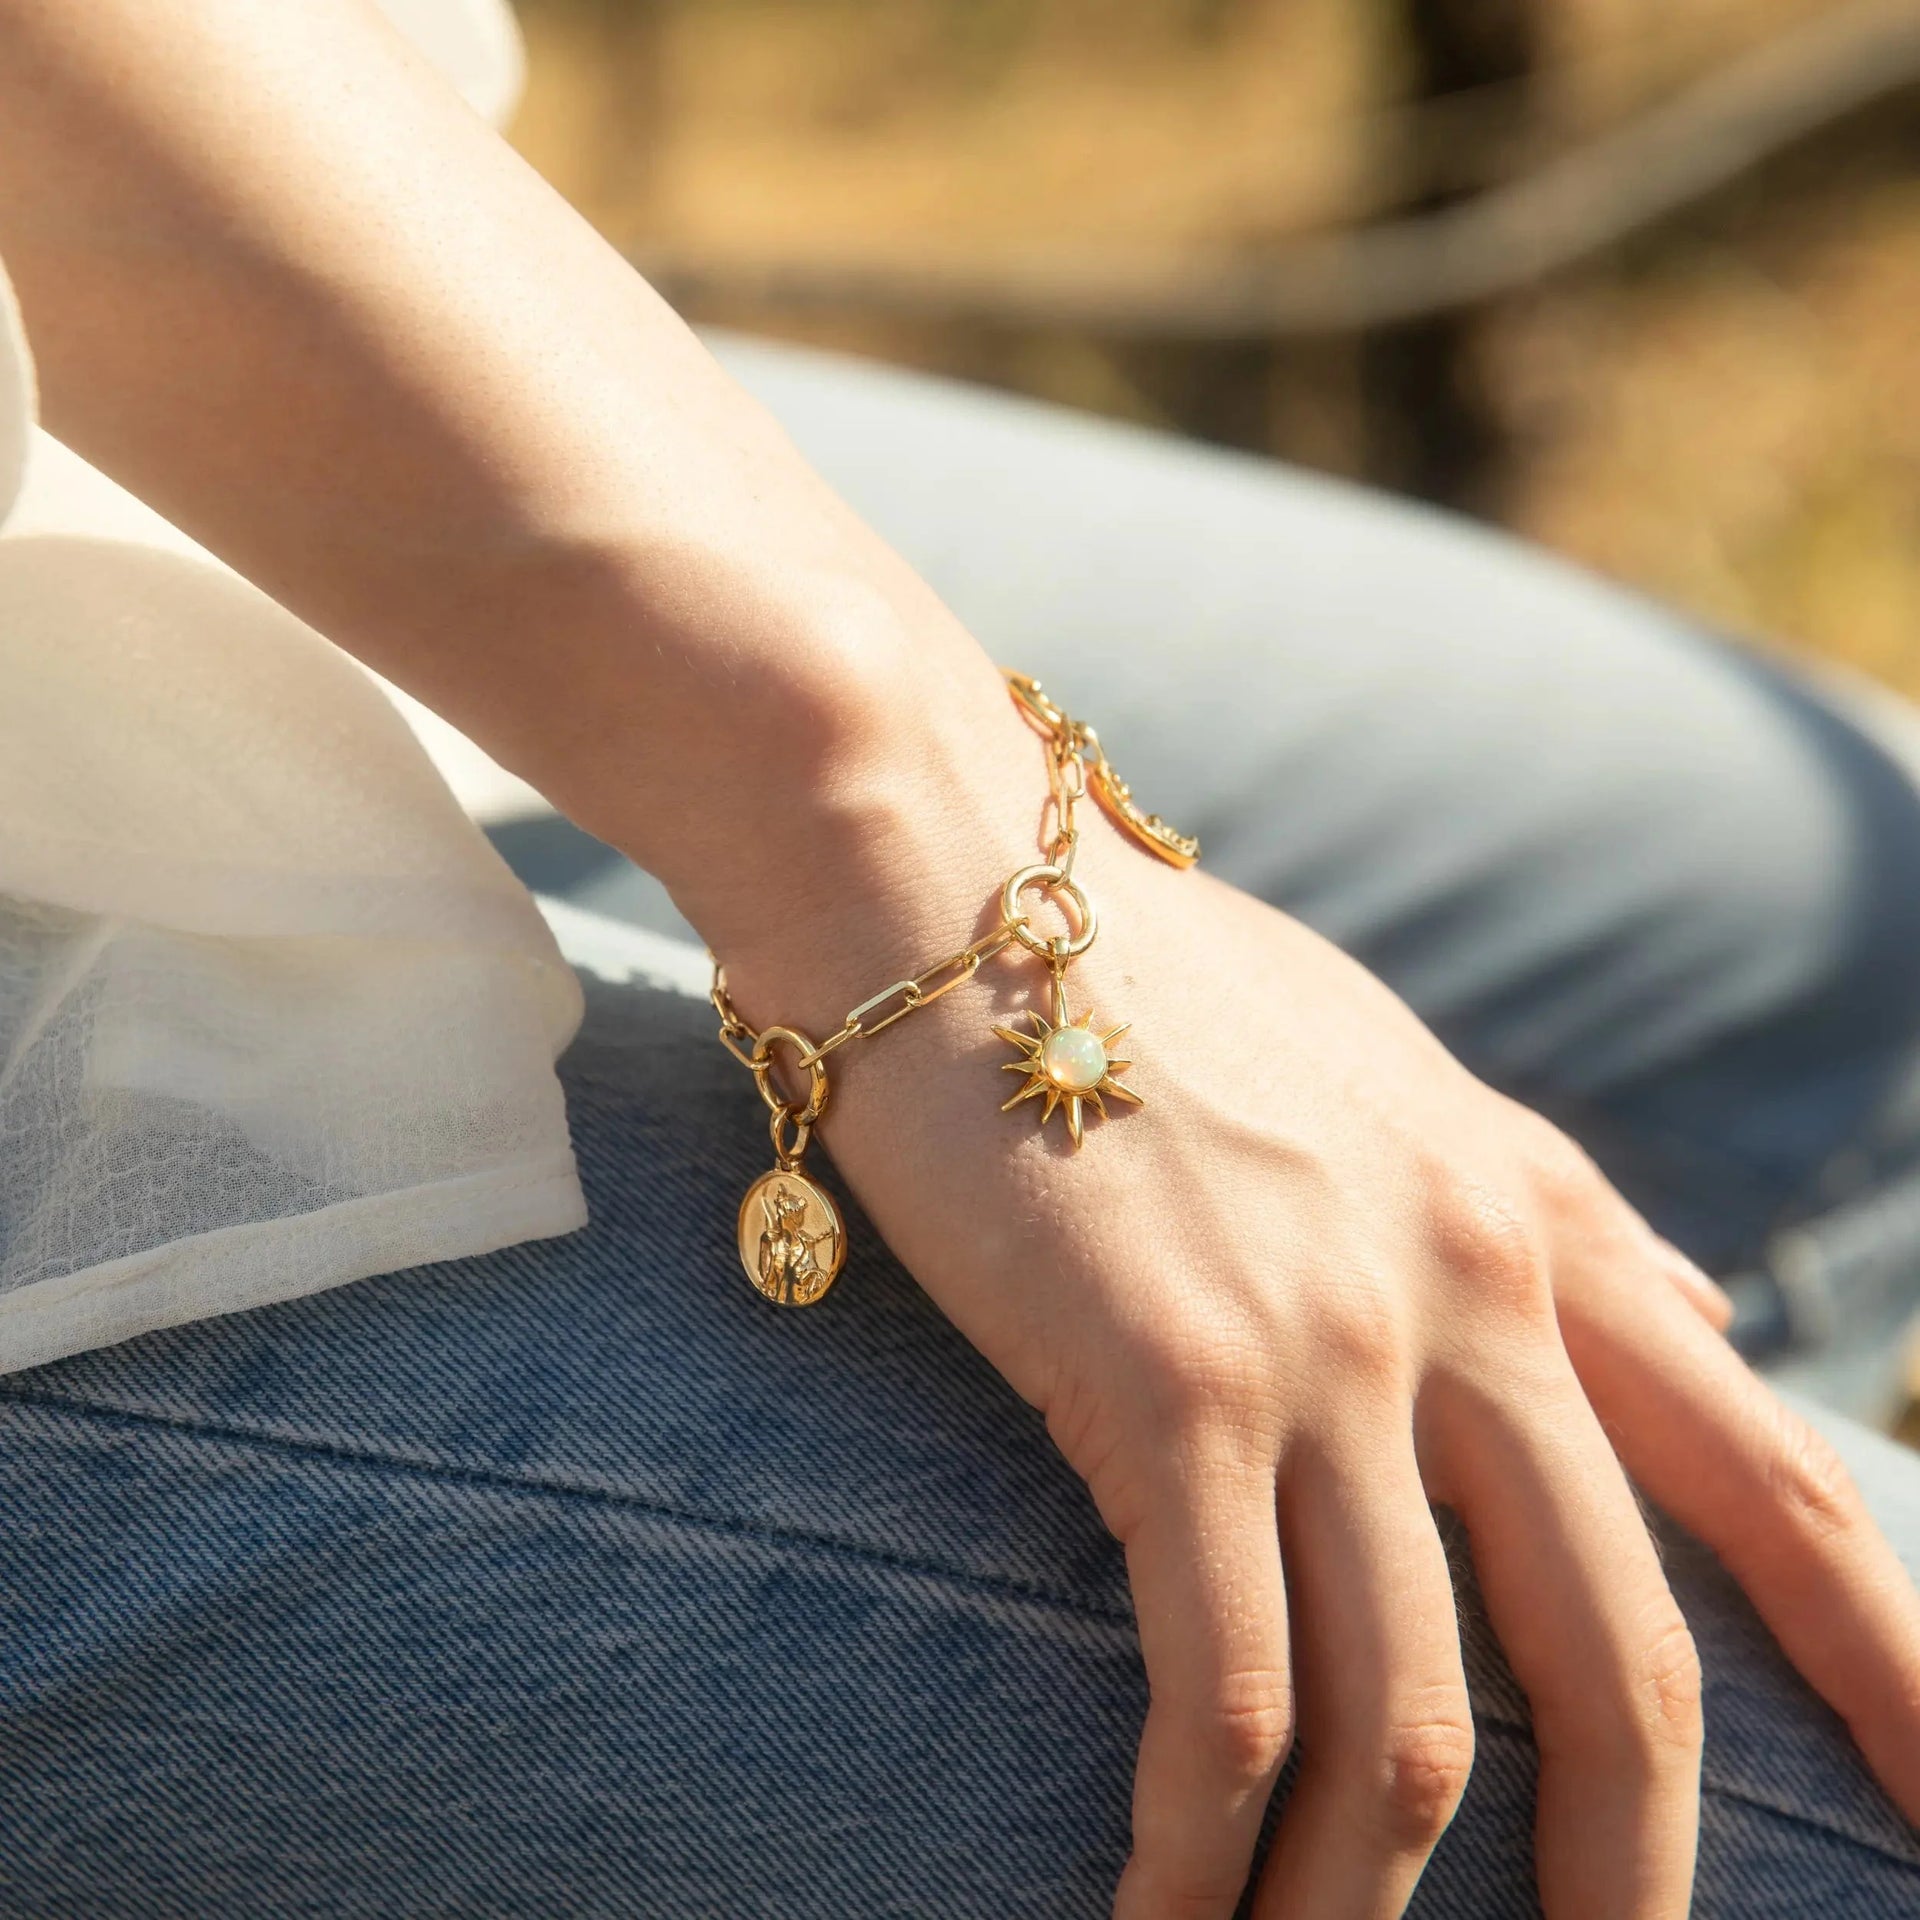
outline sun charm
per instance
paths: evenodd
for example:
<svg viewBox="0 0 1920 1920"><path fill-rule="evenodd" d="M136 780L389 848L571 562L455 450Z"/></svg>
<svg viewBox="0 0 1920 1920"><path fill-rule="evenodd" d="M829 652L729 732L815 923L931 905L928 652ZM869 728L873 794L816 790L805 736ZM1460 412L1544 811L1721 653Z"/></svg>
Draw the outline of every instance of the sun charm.
<svg viewBox="0 0 1920 1920"><path fill-rule="evenodd" d="M1141 1097L1114 1077L1132 1063L1111 1053L1112 1045L1131 1025L1125 1022L1103 1033L1094 1030L1092 1010L1068 1019L1063 984L1057 973L1053 981L1053 1017L1051 1022L1034 1009L1025 1010L1037 1031L1029 1033L1010 1026L995 1026L994 1033L1020 1048L1023 1058L1003 1063L1003 1070L1025 1072L1026 1083L1002 1107L1003 1112L1030 1098L1045 1096L1039 1117L1042 1127L1058 1107L1064 1108L1068 1133L1076 1150L1083 1142L1083 1106L1089 1102L1105 1118L1103 1094L1140 1107L1145 1104Z"/></svg>

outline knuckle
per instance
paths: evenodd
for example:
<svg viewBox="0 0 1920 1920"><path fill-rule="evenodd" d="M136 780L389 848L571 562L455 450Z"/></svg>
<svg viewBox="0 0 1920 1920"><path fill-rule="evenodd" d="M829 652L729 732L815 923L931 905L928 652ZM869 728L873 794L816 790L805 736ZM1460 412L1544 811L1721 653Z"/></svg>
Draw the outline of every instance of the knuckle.
<svg viewBox="0 0 1920 1920"><path fill-rule="evenodd" d="M1767 1469L1768 1490L1776 1509L1782 1511L1797 1534L1817 1542L1828 1542L1855 1527L1860 1515L1859 1497L1842 1459L1828 1441L1806 1421L1782 1409Z"/></svg>
<svg viewBox="0 0 1920 1920"><path fill-rule="evenodd" d="M1179 1427L1214 1426L1224 1415L1262 1405L1272 1395L1270 1349L1251 1329L1225 1314L1183 1316L1178 1323L1158 1330L1146 1344L1144 1359L1154 1401Z"/></svg>
<svg viewBox="0 0 1920 1920"><path fill-rule="evenodd" d="M1202 1739L1209 1761L1224 1775L1237 1782L1254 1785L1277 1772L1291 1746L1294 1732L1294 1697L1287 1675L1276 1672L1245 1672L1229 1677L1202 1724Z"/></svg>
<svg viewBox="0 0 1920 1920"><path fill-rule="evenodd" d="M1408 1342L1401 1308L1385 1285L1360 1274L1328 1290L1318 1307L1312 1326L1318 1361L1349 1385L1389 1390L1404 1379L1408 1363Z"/></svg>
<svg viewBox="0 0 1920 1920"><path fill-rule="evenodd" d="M1691 1632L1677 1615L1650 1647L1643 1666L1643 1687L1651 1725L1661 1740L1690 1753L1697 1752L1702 1742L1704 1685L1701 1665Z"/></svg>
<svg viewBox="0 0 1920 1920"><path fill-rule="evenodd" d="M1551 1729L1536 1723L1543 1752L1550 1748L1588 1767L1602 1767L1616 1777L1646 1784L1697 1769L1704 1740L1703 1678L1691 1634L1676 1609L1639 1651L1623 1656L1605 1684L1590 1689L1590 1710Z"/></svg>
<svg viewBox="0 0 1920 1920"><path fill-rule="evenodd" d="M1536 1191L1556 1211L1574 1211L1590 1202L1610 1184L1588 1152L1559 1128L1535 1115L1528 1114L1523 1151Z"/></svg>
<svg viewBox="0 0 1920 1920"><path fill-rule="evenodd" d="M1432 1253L1442 1267L1466 1280L1482 1300L1525 1317L1552 1316L1552 1301L1544 1252L1532 1230L1515 1207L1487 1190L1455 1181L1431 1204L1429 1222Z"/></svg>
<svg viewBox="0 0 1920 1920"><path fill-rule="evenodd" d="M1701 1667L1691 1634L1677 1612L1672 1621L1660 1630L1636 1663L1631 1690L1633 1708L1629 1718L1630 1751L1646 1772L1660 1772L1675 1764L1696 1764L1704 1739L1703 1680Z"/></svg>
<svg viewBox="0 0 1920 1920"><path fill-rule="evenodd" d="M1470 1714L1463 1705L1457 1712L1399 1726L1388 1737L1383 1758L1382 1793L1386 1821L1392 1837L1402 1845L1431 1845L1446 1829L1464 1796L1474 1760L1474 1733Z"/></svg>

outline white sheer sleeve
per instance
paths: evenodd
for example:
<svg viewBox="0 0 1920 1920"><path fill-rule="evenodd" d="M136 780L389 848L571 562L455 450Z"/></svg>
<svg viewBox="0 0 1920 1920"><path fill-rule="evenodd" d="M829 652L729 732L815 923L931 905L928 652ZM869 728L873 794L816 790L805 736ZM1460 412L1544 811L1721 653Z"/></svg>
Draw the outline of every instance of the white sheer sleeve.
<svg viewBox="0 0 1920 1920"><path fill-rule="evenodd" d="M387 699L348 658L33 430L32 362L0 271L0 521L25 493L0 539L0 1372L164 1326L265 1303L388 1270L571 1230L585 1219L554 1062L579 1022L580 990L530 899L464 815ZM411 7L448 29L505 17L475 0ZM503 106L513 78L475 68L469 94Z"/></svg>

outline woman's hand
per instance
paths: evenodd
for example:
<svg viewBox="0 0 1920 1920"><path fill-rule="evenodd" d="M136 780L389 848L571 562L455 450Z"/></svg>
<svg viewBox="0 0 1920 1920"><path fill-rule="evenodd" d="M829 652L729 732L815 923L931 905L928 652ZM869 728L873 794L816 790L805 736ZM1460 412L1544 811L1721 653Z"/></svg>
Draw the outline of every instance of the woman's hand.
<svg viewBox="0 0 1920 1920"><path fill-rule="evenodd" d="M1909 1813L1920 1815L1920 1626L1911 1589L1823 1447L1770 1399L1663 1277L1685 1275L1559 1135L1476 1084L1374 983L1286 919L1209 880L1156 867L1090 822L1078 865L1108 929L1070 976L1076 1000L1133 1025L1144 1110L1100 1123L1081 1153L1004 1114L993 1023L1045 989L1039 965L1003 962L840 1068L824 1138L884 1234L942 1307L1046 1417L1127 1548L1151 1684L1125 1913L1228 1914L1298 1708L1308 1757L1263 1891L1266 1913L1395 1913L1457 1799L1472 1745L1450 1591L1427 1500L1465 1516L1497 1629L1532 1700L1542 1753L1540 1858L1552 1916L1681 1913L1691 1872L1700 1722L1695 1660L1618 1463L1721 1553ZM1042 757L976 646L814 476L623 263L399 44L367 0L281 10L241 0L0 0L0 238L37 342L47 424L308 620L444 712L576 817L657 871L728 965L745 1017L830 1020L879 984L949 950L1009 869L1032 861Z"/></svg>
<svg viewBox="0 0 1920 1920"><path fill-rule="evenodd" d="M1015 947L966 990L839 1056L823 1138L875 1223L941 1308L1035 1406L1126 1549L1152 1698L1136 1775L1133 1855L1117 1899L1123 1920L1232 1914L1297 1716L1304 1762L1258 1894L1257 1916L1397 1915L1462 1795L1474 1748L1449 1572L1429 1502L1463 1517L1493 1624L1531 1703L1541 1753L1537 1866L1548 1916L1683 1916L1694 1863L1702 1734L1700 1668L1626 1476L1717 1551L1908 1814L1920 1819L1920 1603L1826 1445L1757 1381L1719 1336L1717 1291L1646 1227L1563 1134L1469 1076L1386 989L1303 927L1204 873L1175 873L1123 844L1103 821L1085 828L1075 876L1095 897L1104 931L1067 977L1072 1006L1123 1022L1143 1111L1113 1103L1077 1153L1027 1105L1002 1114L1012 1052L991 1028L1046 998L1046 968ZM804 937L732 971L747 1019L829 1017L841 1003L815 979L824 945ZM952 946L1001 872L977 844L923 861L887 912L917 913L957 870L944 935L929 914L922 960ZM886 961L858 957L849 985L884 981ZM1027 797L1043 783L1042 753L1028 735Z"/></svg>

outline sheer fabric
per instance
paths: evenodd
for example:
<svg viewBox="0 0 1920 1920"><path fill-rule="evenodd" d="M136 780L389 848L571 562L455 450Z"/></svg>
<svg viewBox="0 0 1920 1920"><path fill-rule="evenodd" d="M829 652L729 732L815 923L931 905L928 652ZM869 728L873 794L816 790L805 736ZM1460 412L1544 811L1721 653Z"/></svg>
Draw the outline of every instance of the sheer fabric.
<svg viewBox="0 0 1920 1920"><path fill-rule="evenodd" d="M34 429L32 360L0 267L0 855L0 1371L10 1371L154 1328L294 1296L371 1274L570 1230L585 1220L554 1063L580 1020L580 989L532 902L467 818L379 687L344 655ZM517 45L505 10L473 0L414 0L396 11L479 104L503 111L517 81Z"/></svg>

